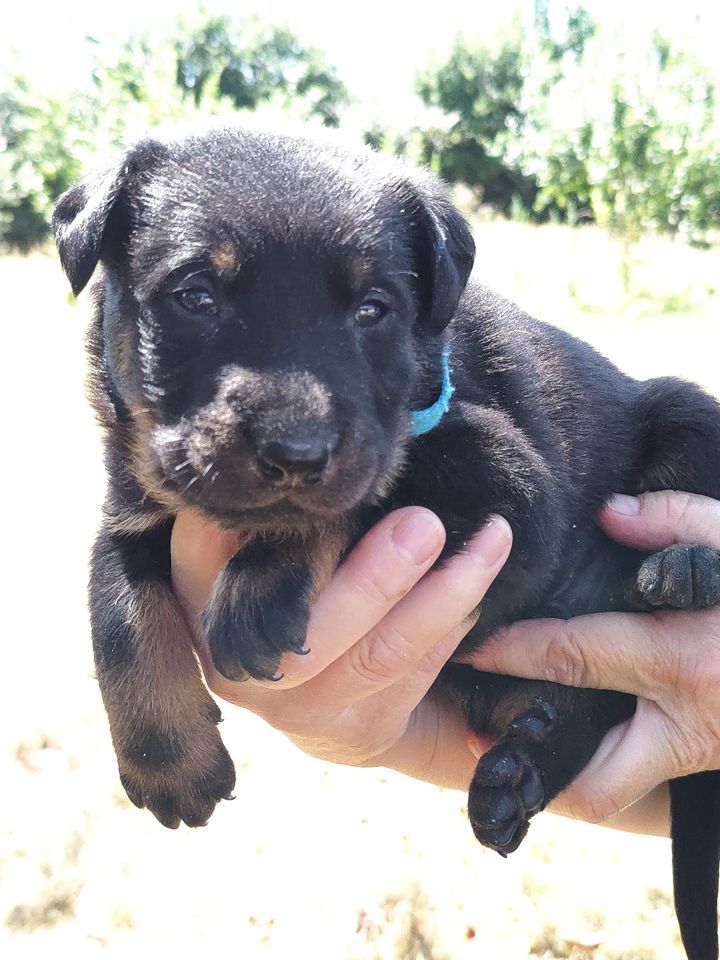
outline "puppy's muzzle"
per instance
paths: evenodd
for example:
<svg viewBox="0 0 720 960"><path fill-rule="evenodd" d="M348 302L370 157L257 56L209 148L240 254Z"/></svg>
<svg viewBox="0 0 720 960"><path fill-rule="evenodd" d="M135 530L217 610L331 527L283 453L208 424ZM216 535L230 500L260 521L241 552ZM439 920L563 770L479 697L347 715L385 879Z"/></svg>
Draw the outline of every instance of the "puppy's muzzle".
<svg viewBox="0 0 720 960"><path fill-rule="evenodd" d="M311 439L295 439L291 438L266 440L256 443L254 453L257 468L262 477L274 487L290 487L315 484L321 481L329 465L335 443L323 438L318 437Z"/></svg>

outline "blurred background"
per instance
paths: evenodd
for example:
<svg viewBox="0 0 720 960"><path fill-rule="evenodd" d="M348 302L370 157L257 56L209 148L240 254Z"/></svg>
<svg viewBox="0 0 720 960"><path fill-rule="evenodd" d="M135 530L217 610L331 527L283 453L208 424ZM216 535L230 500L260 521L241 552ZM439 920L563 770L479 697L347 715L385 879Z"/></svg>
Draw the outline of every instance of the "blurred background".
<svg viewBox="0 0 720 960"><path fill-rule="evenodd" d="M27 2L4 13L0 52L0 280L2 284L3 497L6 549L4 672L0 719L0 957L37 959L68 949L77 958L213 951L271 960L302 954L319 960L461 960L466 957L676 960L682 956L671 907L669 850L666 841L625 835L547 815L537 819L523 848L506 862L475 844L465 818L464 797L388 773L336 768L305 757L254 718L228 706L222 732L238 766L237 800L222 805L205 830L169 832L127 802L119 784L92 666L85 605L86 558L104 488L97 437L84 397L82 339L89 298L73 303L49 242L48 222L54 199L94 162L154 127L211 115L265 115L339 128L349 137L427 165L447 180L472 224L478 247L476 275L535 314L590 341L633 376L681 375L720 395L720 60L720 7L712 0L687 0L681 5L594 0L581 5L550 0L494 3L443 0L437 10L370 0L346 7L322 2L153 3Z"/></svg>

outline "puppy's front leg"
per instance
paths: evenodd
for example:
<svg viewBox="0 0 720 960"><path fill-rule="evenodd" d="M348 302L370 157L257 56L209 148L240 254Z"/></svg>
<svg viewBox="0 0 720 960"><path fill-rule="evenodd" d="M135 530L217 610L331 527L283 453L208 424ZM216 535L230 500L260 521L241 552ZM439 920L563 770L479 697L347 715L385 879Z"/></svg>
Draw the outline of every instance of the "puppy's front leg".
<svg viewBox="0 0 720 960"><path fill-rule="evenodd" d="M181 820L191 827L205 824L220 799L229 798L235 782L234 767L215 726L221 720L220 711L204 687L187 627L170 588L169 545L171 522L137 535L129 536L101 530L93 551L90 586L91 617L96 670L117 755L121 782L134 805L148 808L165 827L176 828Z"/></svg>
<svg viewBox="0 0 720 960"><path fill-rule="evenodd" d="M267 680L277 678L280 658L284 652L304 653L310 604L330 577L340 557L342 542L333 531L325 536L278 539L254 538L230 558L216 583L203 615L203 622L213 663L218 671L228 679L239 680L251 677Z"/></svg>

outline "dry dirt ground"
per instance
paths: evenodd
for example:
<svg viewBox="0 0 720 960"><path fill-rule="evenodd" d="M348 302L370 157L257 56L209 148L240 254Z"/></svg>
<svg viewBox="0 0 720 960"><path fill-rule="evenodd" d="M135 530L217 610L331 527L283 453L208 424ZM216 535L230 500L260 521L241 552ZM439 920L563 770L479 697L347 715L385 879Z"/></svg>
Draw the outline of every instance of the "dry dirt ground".
<svg viewBox="0 0 720 960"><path fill-rule="evenodd" d="M664 840L629 836L547 815L537 819L523 848L506 862L475 844L464 817L464 797L381 771L344 769L308 759L250 715L228 708L223 733L238 766L237 800L222 805L206 830L169 832L127 803L117 781L110 743L92 669L84 596L87 554L103 484L94 429L83 400L81 338L87 305L72 306L55 260L40 255L0 261L3 302L3 471L5 569L2 715L0 719L0 956L8 958L93 957L224 955L280 960L299 955L321 960L442 960L574 957L601 960L677 960L681 955L671 907L669 849ZM477 222L478 274L530 310L589 339L634 375L679 373L719 393L719 254L650 240L633 253L631 295L619 284L621 250L599 231Z"/></svg>

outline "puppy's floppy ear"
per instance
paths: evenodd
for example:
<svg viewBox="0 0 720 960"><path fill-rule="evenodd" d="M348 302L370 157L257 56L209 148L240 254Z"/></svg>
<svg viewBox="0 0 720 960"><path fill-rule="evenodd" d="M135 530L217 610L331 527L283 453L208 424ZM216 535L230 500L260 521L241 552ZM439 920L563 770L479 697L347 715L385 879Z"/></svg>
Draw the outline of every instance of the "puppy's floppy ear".
<svg viewBox="0 0 720 960"><path fill-rule="evenodd" d="M70 281L73 293L77 296L87 284L99 260L104 236L110 213L119 196L126 181L127 169L124 162L109 169L90 175L73 186L58 199L52 218L52 228L63 268Z"/></svg>
<svg viewBox="0 0 720 960"><path fill-rule="evenodd" d="M432 334L439 334L452 318L473 266L476 245L465 219L449 200L440 184L429 176L416 179L413 184L417 208L418 280L420 299L420 324Z"/></svg>
<svg viewBox="0 0 720 960"><path fill-rule="evenodd" d="M61 195L56 204L52 219L52 227L62 266L70 281L74 295L78 295L87 284L103 252L103 244L108 238L111 216L123 191L137 172L166 152L162 144L147 139L128 152L120 161L106 169L90 174Z"/></svg>

